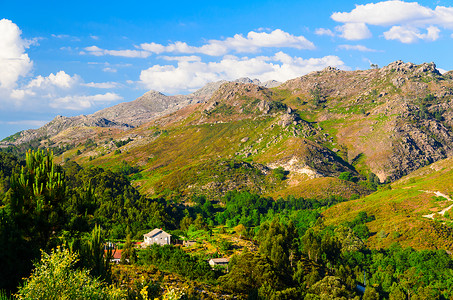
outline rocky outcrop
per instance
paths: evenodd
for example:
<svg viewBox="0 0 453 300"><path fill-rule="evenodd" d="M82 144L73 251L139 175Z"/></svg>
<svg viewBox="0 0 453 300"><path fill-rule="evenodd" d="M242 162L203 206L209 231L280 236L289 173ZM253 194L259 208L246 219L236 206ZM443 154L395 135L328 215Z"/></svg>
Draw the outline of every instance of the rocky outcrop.
<svg viewBox="0 0 453 300"><path fill-rule="evenodd" d="M393 181L422 167L453 155L453 145L452 132L441 123L435 120L420 120L418 124L408 123L394 128L394 137L392 145L391 154L388 161L385 166L388 171L388 180Z"/></svg>
<svg viewBox="0 0 453 300"><path fill-rule="evenodd" d="M233 81L234 82L245 83L249 83L264 87L269 88L277 87L278 86L282 83L275 80L271 80L263 82L262 82L258 79L251 79L247 77L243 77Z"/></svg>

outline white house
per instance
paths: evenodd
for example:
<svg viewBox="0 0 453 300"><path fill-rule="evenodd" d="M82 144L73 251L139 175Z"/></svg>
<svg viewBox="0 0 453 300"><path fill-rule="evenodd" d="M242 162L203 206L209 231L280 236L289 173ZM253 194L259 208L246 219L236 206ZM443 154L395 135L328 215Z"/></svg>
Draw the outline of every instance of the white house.
<svg viewBox="0 0 453 300"><path fill-rule="evenodd" d="M144 234L144 242L141 247L146 247L152 244L167 245L171 244L171 235L160 229L157 228L153 230L146 234Z"/></svg>

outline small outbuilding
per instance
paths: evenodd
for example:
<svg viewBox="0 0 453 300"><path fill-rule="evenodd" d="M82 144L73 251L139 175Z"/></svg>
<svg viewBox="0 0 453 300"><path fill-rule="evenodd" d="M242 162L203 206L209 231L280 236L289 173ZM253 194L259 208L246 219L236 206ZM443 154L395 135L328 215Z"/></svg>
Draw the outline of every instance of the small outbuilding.
<svg viewBox="0 0 453 300"><path fill-rule="evenodd" d="M171 235L160 229L157 228L153 230L146 234L144 234L144 242L142 243L142 247L146 247L151 245L154 244L165 245L169 245L171 242Z"/></svg>
<svg viewBox="0 0 453 300"><path fill-rule="evenodd" d="M217 267L215 266L225 267L228 272L228 267L229 259L227 258L213 258L208 261L209 265L213 268Z"/></svg>

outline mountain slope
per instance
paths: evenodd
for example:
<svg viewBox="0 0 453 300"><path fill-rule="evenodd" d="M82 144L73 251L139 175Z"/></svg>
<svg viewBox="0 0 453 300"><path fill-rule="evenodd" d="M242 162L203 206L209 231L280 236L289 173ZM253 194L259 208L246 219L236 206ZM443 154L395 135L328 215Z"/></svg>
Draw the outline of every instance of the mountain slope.
<svg viewBox="0 0 453 300"><path fill-rule="evenodd" d="M420 169L392 183L390 189L381 190L361 199L346 202L338 204L324 212L324 221L326 225L333 224L339 224L353 219L361 212L365 212L369 215L374 215L376 219L367 224L372 234L367 243L372 247L386 247L394 242L398 242L405 246L410 246L417 249L446 249L453 252L453 210L451 210L452 201L446 197L453 194L453 158L447 158ZM443 214L438 213L447 208ZM433 214L433 220L428 216Z"/></svg>
<svg viewBox="0 0 453 300"><path fill-rule="evenodd" d="M382 181L388 180L392 181L425 165L452 155L452 118L453 111L451 102L453 87L451 75L441 75L432 63L419 65L397 61L383 68L360 71L342 71L330 68L288 81L277 88L284 97L284 102L300 112L301 117L318 124L325 132L333 137L332 141L324 140L325 144L328 148L342 150L345 160L356 165L357 168L377 174Z"/></svg>
<svg viewBox="0 0 453 300"><path fill-rule="evenodd" d="M350 196L368 193L366 178L373 179L377 175L381 181L393 181L428 164L451 156L453 147L451 126L453 110L452 103L453 80L449 74L441 75L432 63L417 65L397 61L383 68L359 71L342 71L330 68L288 81L274 88L267 88L244 79L233 82L219 82L191 95L190 105L176 105L179 96L168 97L156 92L151 92L127 105L123 104L95 113L97 117L106 116L118 123L112 123L115 127L85 126L62 128L51 139L54 147L64 147L72 138L74 149L63 154L65 159L73 159L83 164L96 164L113 167L123 160L138 168L143 178L135 181L146 192L158 195L175 191L182 196L209 191L213 195L237 188L275 195L286 195L290 190L300 195L311 195L305 191L315 185L306 182L321 178L338 178L340 174L346 172L363 184L347 183L347 190L334 180L312 197L319 197L327 190L332 195L344 194ZM164 110L161 117L151 117L151 113L143 113L151 107L162 107L162 100L175 110L171 114ZM286 180L275 180L273 170L280 167L286 172ZM124 131L120 124L127 124L129 130ZM133 121L140 125L131 129ZM331 190L330 185L339 187Z"/></svg>
<svg viewBox="0 0 453 300"><path fill-rule="evenodd" d="M338 177L341 172L350 172L358 175L353 168L334 153L311 139L319 131L310 124L303 120L286 105L273 99L275 93L271 90L255 85L234 82L223 84L213 95L209 101L187 106L175 112L118 135L113 139L127 141L126 145L118 147L112 142L108 143L108 135L102 136L108 144L92 149L80 146L65 155L83 164L98 164L106 166L113 166L122 160L139 167L143 178L135 181L144 191L158 195L176 191L181 197L199 193L207 193L218 199L226 190L243 189L266 194L276 190L284 189L299 182L318 177L331 176ZM291 181L279 180L272 170L280 166L286 170ZM348 183L354 190L353 194L362 194L370 192L367 188L357 186L353 183ZM333 188L332 195L340 195ZM313 197L321 197L320 192ZM73 155L78 150L81 154Z"/></svg>

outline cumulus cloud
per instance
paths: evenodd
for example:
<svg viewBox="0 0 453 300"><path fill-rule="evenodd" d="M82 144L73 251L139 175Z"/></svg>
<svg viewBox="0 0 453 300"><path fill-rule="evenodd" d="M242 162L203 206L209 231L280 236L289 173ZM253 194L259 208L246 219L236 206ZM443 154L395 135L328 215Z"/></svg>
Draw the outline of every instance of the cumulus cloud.
<svg viewBox="0 0 453 300"><path fill-rule="evenodd" d="M140 75L140 81L146 88L160 91L172 94L183 91L193 91L203 86L209 82L221 80L233 80L242 77L258 78L263 81L272 80L285 81L289 79L301 76L315 70L320 70L328 66L340 67L345 68L344 63L336 56L327 56L320 58L315 58L305 59L298 57L292 57L282 52L278 52L273 57L261 56L252 58L227 55L217 62L188 61L180 60L176 66L170 65L156 65L142 71Z"/></svg>
<svg viewBox="0 0 453 300"><path fill-rule="evenodd" d="M303 36L295 36L279 29L277 29L269 33L250 31L245 38L242 34L237 34L232 37L229 37L223 40L210 40L208 43L198 47L189 45L185 42L178 41L167 45L158 44L153 42L149 43L144 43L132 50L110 50L102 49L96 46L85 47L79 54L88 54L98 56L107 55L129 57L139 57L144 58L148 57L152 54L173 53L186 54L202 54L212 56L222 56L231 52L242 53L256 53L262 48L281 48L310 49L315 49L314 44Z"/></svg>
<svg viewBox="0 0 453 300"><path fill-rule="evenodd" d="M57 98L51 100L50 105L53 108L59 109L78 110L87 109L91 107L97 103L103 103L121 100L124 98L115 93L104 93L106 94L88 95L90 96L80 95L73 95Z"/></svg>
<svg viewBox="0 0 453 300"><path fill-rule="evenodd" d="M86 83L76 74L72 76L62 71L60 71L55 74L52 73L48 76L38 76L32 79L26 84L20 88L11 90L9 97L14 100L16 105L26 105L28 109L42 109L45 107L49 107L57 109L80 110L87 109L99 103L106 103L124 99L115 93L111 93L92 95L87 95L87 90L80 89L83 87L105 89L117 88L120 84L113 82L102 82L98 83L92 82Z"/></svg>
<svg viewBox="0 0 453 300"><path fill-rule="evenodd" d="M269 33L250 31L245 38L242 34L237 34L224 40L211 40L206 44L199 47L190 46L182 42L178 42L165 46L154 43L140 45L142 49L158 54L163 52L170 53L197 53L215 56L225 55L231 51L234 51L240 53L256 53L260 48L279 47L279 48L284 47L300 49L315 49L314 44L302 36L296 36L283 31L279 29L277 29Z"/></svg>
<svg viewBox="0 0 453 300"><path fill-rule="evenodd" d="M79 78L76 74L72 77L63 71L60 71L55 74L51 73L48 77L44 77L40 75L35 78L31 80L27 86L27 88L42 88L40 89L55 87L66 89L73 87L79 80Z"/></svg>
<svg viewBox="0 0 453 300"><path fill-rule="evenodd" d="M335 36L334 31L333 33L330 29L322 28L318 28L315 30L315 34L318 35L324 35L331 36L331 37Z"/></svg>
<svg viewBox="0 0 453 300"><path fill-rule="evenodd" d="M372 25L389 26L396 24L401 24L411 22L425 22L434 18L435 13L434 11L415 2L410 3L402 1L383 1L383 2L364 4L366 5L356 5L356 8L349 12L336 12L332 14L331 18L337 22L346 23L364 23Z"/></svg>
<svg viewBox="0 0 453 300"><path fill-rule="evenodd" d="M33 64L25 50L31 45L37 45L38 38L27 40L21 37L21 31L18 26L8 19L0 19L0 109L5 110L19 109L24 112L46 111L50 108L80 110L89 108L96 104L122 100L123 98L115 93L90 95L89 88L114 88L120 85L114 82L84 83L82 78L76 74L71 75L62 70L45 76L41 75L33 76L30 71ZM27 120L23 123L7 123L11 125L41 125L41 121ZM55 38L62 39L73 37L64 35L51 35ZM102 49L90 48L91 51L103 51ZM112 55L118 54L114 51Z"/></svg>
<svg viewBox="0 0 453 300"><path fill-rule="evenodd" d="M377 52L377 50L371 49L365 46L361 45L340 45L339 44L338 49L345 50L354 50L364 52Z"/></svg>
<svg viewBox="0 0 453 300"><path fill-rule="evenodd" d="M411 28L400 26L393 26L390 30L384 33L384 37L388 40L398 40L403 43L413 43L419 40L434 41L438 39L440 31L437 27L433 26L428 27L426 33L419 33L419 30L416 28Z"/></svg>
<svg viewBox="0 0 453 300"><path fill-rule="evenodd" d="M372 35L365 23L348 23L341 26L337 26L336 29L337 31L341 32L340 36L348 40L359 40L363 39L370 38Z"/></svg>
<svg viewBox="0 0 453 300"><path fill-rule="evenodd" d="M40 75L35 78L30 80L27 84L19 88L14 89L10 90L10 94L9 97L15 100L18 100L17 105L21 101L27 97L40 97L44 96L49 98L58 96L63 91L71 90L73 88L78 85L81 80L78 75L71 76L63 71L60 71L55 74L51 73L48 77L44 77Z"/></svg>
<svg viewBox="0 0 453 300"><path fill-rule="evenodd" d="M416 2L395 1L384 1L376 3L371 3L363 5L358 5L350 12L336 12L331 15L332 20L346 24L341 27L351 24L360 24L392 27L383 34L386 39L398 40L404 43L412 43L418 40L433 41L439 39L440 28L453 29L453 7L438 6L434 9L421 5ZM419 29L427 30L427 33L420 33ZM343 37L347 38L349 36L343 33Z"/></svg>
<svg viewBox="0 0 453 300"><path fill-rule="evenodd" d="M18 26L11 21L3 18L0 22L0 88L9 89L14 88L19 78L27 75L33 64L25 50L29 46L31 42L21 38L21 31Z"/></svg>

